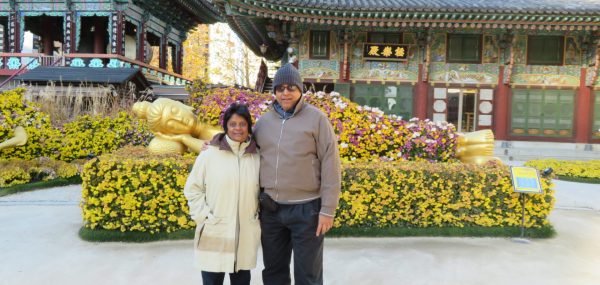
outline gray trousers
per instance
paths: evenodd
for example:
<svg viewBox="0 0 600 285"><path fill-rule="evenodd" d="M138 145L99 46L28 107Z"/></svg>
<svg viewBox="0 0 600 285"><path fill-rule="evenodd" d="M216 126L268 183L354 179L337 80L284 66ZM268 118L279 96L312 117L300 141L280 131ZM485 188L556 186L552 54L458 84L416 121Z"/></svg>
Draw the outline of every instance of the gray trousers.
<svg viewBox="0 0 600 285"><path fill-rule="evenodd" d="M262 234L261 238L263 253L263 260L265 267L262 274L264 285L282 285L291 284L290 267L292 252L294 257L294 279L296 285L323 285L323 245L324 235L316 236L320 206L320 198L303 204L286 205L280 203L278 212L271 212L261 209L261 224Z"/></svg>

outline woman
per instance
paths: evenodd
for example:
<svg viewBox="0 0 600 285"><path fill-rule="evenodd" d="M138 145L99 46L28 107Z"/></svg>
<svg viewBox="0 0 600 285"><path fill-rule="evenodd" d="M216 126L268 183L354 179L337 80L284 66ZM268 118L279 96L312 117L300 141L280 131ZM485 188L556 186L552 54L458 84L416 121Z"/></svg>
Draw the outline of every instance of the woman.
<svg viewBox="0 0 600 285"><path fill-rule="evenodd" d="M258 218L259 171L260 161L255 141L251 137L252 118L246 105L233 103L224 113L223 126L225 133L217 134L210 143L207 150L201 152L196 161L184 188L184 194L188 200L191 216L197 224L194 243L196 264L202 271L203 285L223 284L225 273L229 273L232 285L250 284L250 270L256 266L257 251L260 240L260 224Z"/></svg>

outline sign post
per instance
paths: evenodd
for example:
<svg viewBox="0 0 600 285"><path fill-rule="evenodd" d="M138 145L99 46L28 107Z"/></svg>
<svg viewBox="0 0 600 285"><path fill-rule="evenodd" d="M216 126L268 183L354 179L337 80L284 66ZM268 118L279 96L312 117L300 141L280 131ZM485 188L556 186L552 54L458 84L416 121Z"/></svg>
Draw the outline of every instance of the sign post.
<svg viewBox="0 0 600 285"><path fill-rule="evenodd" d="M512 166L510 169L511 174L511 178L513 186L514 192L520 193L522 205L522 212L521 233L519 239L512 239L517 242L528 243L530 242L525 237L525 213L526 215L525 206L526 194L543 194L543 189L542 189L538 172L535 168L529 167L522 167Z"/></svg>

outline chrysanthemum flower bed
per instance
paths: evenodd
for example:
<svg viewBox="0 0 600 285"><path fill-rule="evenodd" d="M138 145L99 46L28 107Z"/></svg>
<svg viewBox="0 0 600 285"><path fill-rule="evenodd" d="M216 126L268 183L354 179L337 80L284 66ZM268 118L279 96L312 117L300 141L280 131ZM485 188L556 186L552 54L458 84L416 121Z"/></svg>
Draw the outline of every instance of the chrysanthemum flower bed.
<svg viewBox="0 0 600 285"><path fill-rule="evenodd" d="M425 161L412 162L368 162L344 164L341 198L334 225L336 229L371 229L410 228L517 227L521 222L522 208L518 195L512 192L508 167L500 165L471 166L455 163L433 163ZM195 226L188 213L187 203L182 190L194 160L193 156L151 156L143 148L127 148L114 153L101 156L85 164L83 175L83 216L86 229L109 230L116 232L143 232L154 234L191 229ZM554 199L550 181L543 178L544 195L529 196L525 206L526 213L525 226L529 228L541 228L549 225L547 218L554 204Z"/></svg>
<svg viewBox="0 0 600 285"><path fill-rule="evenodd" d="M152 136L146 125L126 112L121 112L115 117L92 116L86 115L77 117L73 122L67 123L60 128L52 126L50 116L40 111L39 106L24 99L24 89L16 89L0 93L0 143L14 136L13 130L18 126L24 127L28 135L28 142L23 146L8 148L0 150L0 159L15 158L29 160L41 157L47 157L68 162L77 159L81 159L110 152L129 144L136 145L147 145Z"/></svg>
<svg viewBox="0 0 600 285"><path fill-rule="evenodd" d="M68 163L47 158L35 158L37 159L29 160L12 159L6 160L0 159L0 188L3 188L31 182L43 181L47 181L58 178L68 179L79 175L78 165L74 164Z"/></svg>
<svg viewBox="0 0 600 285"><path fill-rule="evenodd" d="M536 160L527 161L524 165L533 167L539 170L543 170L549 167L553 169L554 174L558 176L559 179L577 182L600 184L600 160L580 161L571 161L552 159L542 159Z"/></svg>
<svg viewBox="0 0 600 285"><path fill-rule="evenodd" d="M194 156L168 155L159 156L148 153L143 147L126 147L112 153L103 155L88 162L84 167L82 175L83 184L82 199L83 218L85 222L85 227L91 229L117 230L123 232L137 231L150 233L171 232L181 229L190 229L195 225L188 213L187 201L183 194L183 188L194 161Z"/></svg>
<svg viewBox="0 0 600 285"><path fill-rule="evenodd" d="M363 107L356 104L334 92L327 94L323 92L304 94L306 101L316 106L326 113L331 121L338 138L341 158L346 161L363 160L369 161L422 160L446 162L453 159L455 154L456 138L454 126L443 122L434 122L414 118L407 121L397 116L388 116L376 108ZM191 102L200 117L210 124L217 125L222 119L220 111L226 109L232 102L242 102L248 104L254 119L258 119L272 103L274 98L272 94L252 92L231 88L205 90L191 94Z"/></svg>
<svg viewBox="0 0 600 285"><path fill-rule="evenodd" d="M513 192L508 166L494 164L489 164L484 166L466 165L459 163L399 162L380 162L378 163L356 163L344 165L344 178L342 184L342 193L335 223L335 227L373 227L377 228L392 227L471 227L475 226L490 227L502 227L519 226L521 222L522 208L519 194ZM531 228L539 228L549 224L548 217L555 201L550 178L542 178L544 193L539 195L529 195L526 200L525 226Z"/></svg>

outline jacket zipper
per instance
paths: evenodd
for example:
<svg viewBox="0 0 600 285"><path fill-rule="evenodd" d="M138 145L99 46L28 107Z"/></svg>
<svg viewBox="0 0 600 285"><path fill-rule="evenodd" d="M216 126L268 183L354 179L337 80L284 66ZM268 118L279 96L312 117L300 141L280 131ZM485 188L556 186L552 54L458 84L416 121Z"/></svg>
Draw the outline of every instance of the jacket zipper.
<svg viewBox="0 0 600 285"><path fill-rule="evenodd" d="M236 233L235 240L236 244L234 256L234 268L233 272L237 272L237 257L239 246L240 224L239 217L240 205L241 183L239 183L239 182L241 178L241 173L240 158L241 142L238 146L238 151L236 154L237 161L238 165L238 183L237 204L236 229Z"/></svg>
<svg viewBox="0 0 600 285"><path fill-rule="evenodd" d="M276 194L275 201L278 201L278 196L279 192L278 185L278 167L279 163L280 145L281 141L284 127L284 125L287 119L283 119L282 123L281 124L281 128L280 135L278 141L277 148L276 167L276 171L275 186Z"/></svg>

